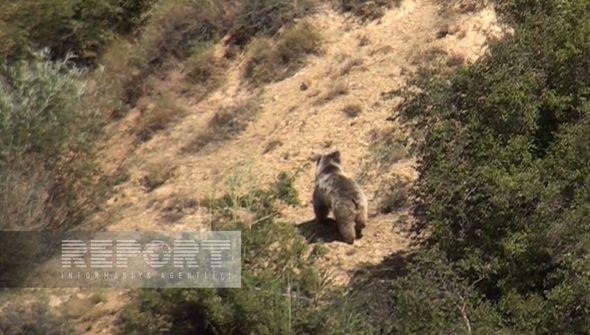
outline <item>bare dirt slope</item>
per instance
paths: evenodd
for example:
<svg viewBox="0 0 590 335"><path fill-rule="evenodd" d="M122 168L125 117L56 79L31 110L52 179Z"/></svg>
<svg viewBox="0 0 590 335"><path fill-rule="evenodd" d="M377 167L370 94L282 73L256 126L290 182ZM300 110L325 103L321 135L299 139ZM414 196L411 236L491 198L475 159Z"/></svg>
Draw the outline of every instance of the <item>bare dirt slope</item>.
<svg viewBox="0 0 590 335"><path fill-rule="evenodd" d="M94 222L101 222L110 230L184 230L207 229L206 210L190 204L190 199L201 199L222 194L228 188L228 180L240 180L237 184L244 188L250 184L263 185L271 183L282 170L293 175L302 206L282 208L282 220L305 227L313 217L310 201L314 177L314 155L338 149L342 152L344 169L350 175L358 179L366 191L371 205L369 224L362 239L352 247L337 241L322 242L329 250L321 266L332 272L337 283L345 284L354 270L366 264L378 264L388 255L408 248L408 240L400 230L409 216L407 208L403 207L382 215L379 206L385 193L384 187L394 180L411 181L416 179L415 160L404 152L403 145L407 140L405 132L395 118L400 99L384 93L403 87L420 66L427 65L435 55L440 55L450 63L472 62L485 52L486 37L500 35L502 30L491 7L467 12L441 8L432 0L404 0L399 7L389 9L381 20L362 23L349 16L338 13L326 6L307 19L322 33L322 53L307 59L306 65L292 77L254 90L240 79L244 56L239 56L227 67L223 85L199 103L187 94L179 93L174 84L182 79L182 69L173 70L159 85L188 113L181 121L144 143L138 144L132 130L142 109L155 108L151 97L141 99L139 105L122 120L112 125L102 153L103 165L111 170L122 165L129 170L130 179L118 186L114 195L97 215ZM219 108L238 103L253 96L258 96L262 107L256 118L234 139L193 154L182 153L182 149L200 131ZM171 177L161 186L150 192L141 183L145 175L171 167ZM399 157L388 159L381 157L384 137L388 146L398 146ZM358 105L360 112L356 117L347 116L342 110L349 105Z"/></svg>

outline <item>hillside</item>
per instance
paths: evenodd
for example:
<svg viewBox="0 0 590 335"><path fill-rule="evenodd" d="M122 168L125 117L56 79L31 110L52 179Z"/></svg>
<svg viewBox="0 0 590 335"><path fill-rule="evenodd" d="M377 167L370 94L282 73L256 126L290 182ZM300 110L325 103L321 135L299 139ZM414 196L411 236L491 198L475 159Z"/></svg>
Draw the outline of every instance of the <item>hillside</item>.
<svg viewBox="0 0 590 335"><path fill-rule="evenodd" d="M71 42L81 56L56 67L55 73L68 73L71 62L87 70L72 73L88 83L104 113L104 133L97 137L92 184L100 195L93 198L76 179L68 192L92 199L88 217L56 208L49 228L71 228L118 231L201 231L228 221L264 242L257 246L270 254L258 261L271 269L244 264L245 287L241 290L84 290L80 289L24 290L0 295L0 322L4 314L18 319L20 311L8 314L11 299L27 303L38 299L84 334L122 334L131 331L161 333L249 333L333 334L430 333L494 333L552 329L545 314L559 318L557 309L572 305L568 316L583 315L576 293L586 290L571 279L586 269L577 263L576 252L581 253L574 229L536 230L522 223L524 233L509 226L512 221L530 223L533 210L539 210L540 226L552 215L561 211L574 189L553 162L525 165L529 146L501 142L504 129L520 141L520 123L510 118L540 100L539 114L554 108L567 115L569 103L584 103L584 88L579 99L570 100L567 85L557 94L549 90L553 78L537 86L539 64L528 64L529 46L526 42L508 49L524 59L498 48L499 62L488 50L516 30L499 21L496 11L509 7L502 2L472 1L405 0L368 2L384 11L381 17L362 17L343 9L340 2L318 2L314 9L297 14L293 22L280 16L280 30L256 31L241 44L234 41L242 30L222 27L239 19L238 1L208 1L223 8L217 13L194 2L136 1L147 9L120 23L112 37L88 45ZM341 150L345 172L359 182L369 197L369 223L361 239L350 245L340 242L337 230L316 225L311 204L316 155ZM286 176L299 201L271 200L268 212L237 204L247 196L264 203L254 191L272 189L280 176ZM555 139L544 133L562 114L547 118L525 115L521 124L534 124L534 143ZM547 204L536 207L537 193L526 178L544 171L558 182L535 181L532 186L546 185ZM491 128L501 134L489 141L507 152L487 150L467 149ZM506 221L486 221L490 231L473 232L471 223L486 218L493 203ZM510 76L515 69L525 69L517 84L495 87L496 74ZM485 121L453 114L459 104L469 111L485 110ZM548 73L569 73L559 55L549 60ZM536 242L539 237L557 250L567 250L552 260ZM291 282L303 287L302 303L292 305ZM202 18L203 26L185 28L185 22ZM430 225L416 237L415 222ZM215 201L229 194L234 207ZM56 64L67 53L48 54ZM56 186L47 181L49 204ZM276 269L282 262L285 256L293 268ZM431 206L417 218L417 204ZM497 239L496 226L509 232ZM576 43L584 44L584 34L574 35ZM537 328L529 327L529 316L534 315ZM583 171L571 157L572 171ZM210 38L199 35L200 30L213 31ZM75 110L81 98L63 110ZM479 213L478 195L486 196ZM524 164L519 174L509 170ZM573 324L577 324L564 316L562 324ZM583 211L572 219L584 221ZM407 117L416 108L420 117ZM560 280L572 285L561 290ZM429 85L414 86L420 79ZM420 120L431 127L420 129ZM569 152L566 145L555 152Z"/></svg>
<svg viewBox="0 0 590 335"><path fill-rule="evenodd" d="M207 208L182 206L188 198L197 201L226 192L229 181L238 179L242 189L271 183L281 171L293 175L302 206L283 206L281 220L306 227L313 218L310 202L314 176L314 155L337 149L342 151L345 171L363 184L370 201L370 223L364 237L353 246L334 241L325 243L329 250L322 266L334 272L337 282L344 284L360 263L378 264L384 257L409 247L404 229L411 218L406 205L385 214L379 208L387 196L387 184L398 180L406 188L416 177L415 160L409 152L411 142L406 129L395 117L395 111L402 99L389 93L404 87L420 67L438 64L473 62L485 51L486 38L500 36L502 31L491 6L475 12L461 13L450 8L444 9L430 1L403 1L399 7L389 9L380 20L364 23L324 5L314 15L304 18L321 32L321 52L307 57L305 66L289 78L254 89L243 80L244 55L239 55L225 67L221 86L199 102L182 90L183 66L170 69L154 86L155 92L139 99L138 106L130 111L125 118L109 126L100 161L107 169L123 167L129 172L129 180L117 186L115 193L97 215L95 222L106 221L105 228L112 230L185 230L208 229ZM194 153L187 153L182 150L206 125L219 108L242 104L249 99L259 99L260 111L236 137ZM143 111L158 107L156 101L162 94L187 113L180 121L146 142L138 144L133 131ZM163 184L152 191L147 190L142 180L155 170L170 169L170 175ZM358 106L359 114L352 117L342 111L348 106ZM393 148L399 153L392 159L379 157ZM218 44L215 57L224 57L223 44ZM437 38L440 30L449 29L449 35ZM334 87L344 90L332 97Z"/></svg>

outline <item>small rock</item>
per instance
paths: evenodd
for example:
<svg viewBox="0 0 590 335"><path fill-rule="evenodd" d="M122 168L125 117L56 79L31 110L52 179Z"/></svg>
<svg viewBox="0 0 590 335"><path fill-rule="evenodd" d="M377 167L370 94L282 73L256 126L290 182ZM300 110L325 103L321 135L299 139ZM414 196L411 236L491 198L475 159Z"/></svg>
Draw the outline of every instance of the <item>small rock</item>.
<svg viewBox="0 0 590 335"><path fill-rule="evenodd" d="M447 25L443 25L439 30L436 35L436 38L439 39L446 37L450 32L449 30L449 26Z"/></svg>
<svg viewBox="0 0 590 335"><path fill-rule="evenodd" d="M310 85L309 81L305 80L306 81L301 82L300 86L300 90L303 91L307 90L310 86Z"/></svg>

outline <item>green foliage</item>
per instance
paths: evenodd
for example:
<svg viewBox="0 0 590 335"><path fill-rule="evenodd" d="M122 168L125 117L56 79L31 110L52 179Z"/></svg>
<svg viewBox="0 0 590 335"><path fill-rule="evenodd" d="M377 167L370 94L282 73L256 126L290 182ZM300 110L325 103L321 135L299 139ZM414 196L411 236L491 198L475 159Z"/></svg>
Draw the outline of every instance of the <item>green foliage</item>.
<svg viewBox="0 0 590 335"><path fill-rule="evenodd" d="M1 64L0 73L1 78L0 105L0 162L6 162L25 156L30 156L51 166L59 159L59 154L65 150L87 145L87 139L82 135L95 131L97 116L96 111L84 108L87 91L86 85L80 80L80 71L68 68L65 61L54 63L42 60L45 54L37 54L40 60L18 62L11 65Z"/></svg>
<svg viewBox="0 0 590 335"><path fill-rule="evenodd" d="M543 334L566 333L587 333L590 326L588 295L590 259L590 227L588 223L590 188L590 152L587 148L590 138L590 68L587 63L590 52L590 8L586 1L551 2L547 1L499 2L518 24L514 35L492 44L489 56L449 77L443 76L437 80L423 76L418 84L423 90L407 106L404 115L424 125L425 142L421 149L421 174L418 184L422 225L429 225L430 243L436 245L462 282L484 296L501 317L501 322L517 332ZM415 293L424 288L405 287Z"/></svg>
<svg viewBox="0 0 590 335"><path fill-rule="evenodd" d="M140 22L141 16L152 4L155 0L134 0L130 1L118 0L25 0L3 2L0 6L0 49L0 55L7 57L12 60L26 58L30 58L35 50L48 48L52 59L61 59L71 52L78 56L76 61L83 64L92 64L105 45L116 34L125 34L131 32Z"/></svg>
<svg viewBox="0 0 590 335"><path fill-rule="evenodd" d="M398 334L504 334L512 334L508 327L502 327L501 316L499 312L494 309L491 303L487 302L473 286L460 276L454 266L450 264L434 249L427 252L418 253L408 264L409 273L392 284L391 289L390 304L394 310L393 317L387 321L387 333Z"/></svg>
<svg viewBox="0 0 590 335"><path fill-rule="evenodd" d="M322 300L329 294L321 275L314 268L313 262L317 254L297 232L293 226L272 220L277 213L273 208L273 201L283 196L287 177L282 177L277 187L266 190L252 190L241 196L228 194L221 198L206 201L218 218L214 225L215 230L242 230L242 289L175 289L138 291L134 302L127 306L121 318L121 334L159 334L166 332L177 334L338 334L360 333L365 326L352 311L327 306ZM249 211L254 211L256 221L248 226L233 215L236 207Z"/></svg>
<svg viewBox="0 0 590 335"><path fill-rule="evenodd" d="M2 64L0 70L0 191L7 196L0 197L0 215L4 229L13 228L25 229L42 226L50 221L61 223L78 221L82 213L80 208L82 199L88 193L84 187L92 170L89 159L93 142L101 130L101 119L97 111L86 103L89 92L86 86L80 79L81 73L66 66L67 60L56 63L43 60L44 54L36 54L36 60L16 62L10 65Z"/></svg>

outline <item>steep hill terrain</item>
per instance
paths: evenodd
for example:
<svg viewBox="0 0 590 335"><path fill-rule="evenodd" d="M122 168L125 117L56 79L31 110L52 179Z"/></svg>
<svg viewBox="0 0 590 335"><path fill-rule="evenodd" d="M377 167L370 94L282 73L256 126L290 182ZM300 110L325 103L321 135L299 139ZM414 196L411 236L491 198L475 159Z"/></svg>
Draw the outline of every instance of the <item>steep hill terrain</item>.
<svg viewBox="0 0 590 335"><path fill-rule="evenodd" d="M407 187L416 177L415 162L408 149L412 141L396 117L396 108L402 100L392 92L402 88L421 66L453 66L474 61L485 52L486 38L503 34L491 6L470 13L448 7L444 8L431 1L408 0L388 10L381 19L366 23L336 12L326 5L306 19L321 32L321 52L308 58L305 66L291 77L256 89L243 80L244 55L239 55L225 67L221 86L200 102L182 88L183 70L181 66L168 71L154 86L157 93L140 99L138 105L123 119L110 126L102 154L102 162L107 170L123 167L129 174L128 180L117 186L114 195L97 215L94 222L105 222L108 230L191 230L208 229L208 209L197 205L200 200L224 193L230 186L240 190L270 183L283 171L293 176L302 206L282 208L282 220L301 226L304 233L314 235L330 249L322 266L334 273L334 281L344 284L360 263L377 264L387 255L408 248L408 242L402 230L410 218L403 191L384 189L395 180L401 188ZM363 238L351 247L315 230L310 202L313 185L315 155L341 149L345 172L359 180L366 190L370 203L370 222ZM206 128L209 121L219 109L253 102L260 106L244 130L231 139L207 146L195 153L184 150ZM164 96L187 113L179 122L145 142L138 142L133 130L142 112L159 107L154 101ZM396 208L388 208L386 200L399 192ZM146 179L161 178L156 188L146 186ZM216 57L224 57L224 45L216 46ZM383 158L383 152L396 152L395 157Z"/></svg>
<svg viewBox="0 0 590 335"><path fill-rule="evenodd" d="M330 275L332 285L347 285L354 275L396 253L403 253L411 247L407 229L412 220L407 190L417 177L416 161L411 152L412 139L406 126L399 121L397 109L404 100L395 93L404 88L422 67L451 67L473 62L486 51L486 39L501 37L505 30L497 21L493 6L468 8L422 0L406 0L386 11L380 19L364 22L353 16L337 12L330 5L322 5L314 14L302 19L320 31L321 43L320 52L306 57L305 65L293 75L278 82L257 86L244 79L247 56L246 51L228 60L224 40L214 46L214 57L222 66L217 87L202 99L192 92L186 81L187 70L184 63L166 67L165 72L151 78L149 94L139 98L135 107L122 118L108 125L104 142L101 146L99 161L104 172L122 177L113 193L87 225L92 229L98 228L116 231L152 230L181 231L210 229L211 214L202 201L230 192L241 193L273 183L282 171L292 176L300 201L300 206L280 205L280 220L297 225L310 242L323 245L328 251L317 264L321 271ZM369 222L363 237L352 246L338 241L337 229L326 229L316 225L310 201L314 180L316 155L341 150L345 172L356 179L366 191L370 202ZM73 313L78 328L88 334L109 334L115 332L114 324L123 305L129 300L127 292L106 290L96 293L73 290L62 290L49 293L49 306L84 311L84 304L101 298L88 313ZM138 138L137 130L143 115L160 108L175 109L181 117L165 129L147 138ZM250 114L233 136L216 136L207 131L221 109ZM247 212L239 212L243 220L255 224ZM199 141L203 142L197 151L190 149Z"/></svg>

